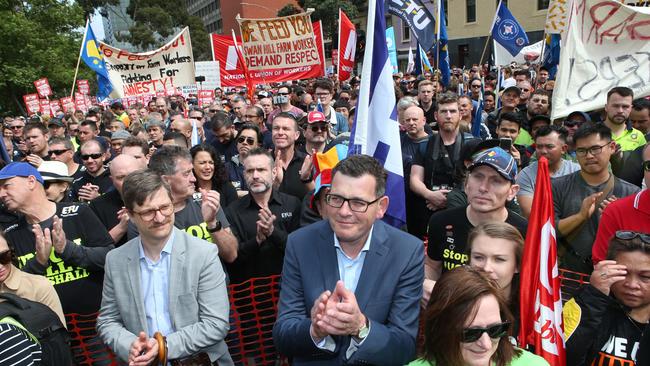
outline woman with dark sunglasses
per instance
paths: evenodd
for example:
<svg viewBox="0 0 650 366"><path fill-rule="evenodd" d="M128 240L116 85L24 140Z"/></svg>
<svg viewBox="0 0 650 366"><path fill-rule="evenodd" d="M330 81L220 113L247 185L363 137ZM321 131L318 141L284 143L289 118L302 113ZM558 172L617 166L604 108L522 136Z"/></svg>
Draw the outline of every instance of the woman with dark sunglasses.
<svg viewBox="0 0 650 366"><path fill-rule="evenodd" d="M499 366L534 366L549 365L540 357L514 347L508 339L513 318L499 285L482 270L468 266L462 266L445 273L436 284L432 292L429 304L424 314L424 350L422 358L410 363L409 366L449 365L486 366L494 365Z"/></svg>
<svg viewBox="0 0 650 366"><path fill-rule="evenodd" d="M650 295L650 235L631 231L617 231L609 244L607 259L599 262L595 265L588 284L572 299L564 305L563 313L566 342L567 365L650 365Z"/></svg>

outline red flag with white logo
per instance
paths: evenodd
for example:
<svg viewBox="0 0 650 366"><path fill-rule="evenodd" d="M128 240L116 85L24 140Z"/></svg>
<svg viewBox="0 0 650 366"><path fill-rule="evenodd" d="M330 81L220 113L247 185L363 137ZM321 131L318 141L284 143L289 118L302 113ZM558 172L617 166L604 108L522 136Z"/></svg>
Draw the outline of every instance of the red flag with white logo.
<svg viewBox="0 0 650 366"><path fill-rule="evenodd" d="M339 8L339 25L338 58L338 77L339 81L347 81L351 76L354 68L356 48L356 30L354 25L343 11Z"/></svg>
<svg viewBox="0 0 650 366"><path fill-rule="evenodd" d="M553 203L548 161L545 157L540 157L538 164L535 193L527 230L524 252L520 272L520 323L519 343L523 349L529 344L535 347L535 353L543 357L552 366L566 366L563 324L562 319L562 301L561 297Z"/></svg>

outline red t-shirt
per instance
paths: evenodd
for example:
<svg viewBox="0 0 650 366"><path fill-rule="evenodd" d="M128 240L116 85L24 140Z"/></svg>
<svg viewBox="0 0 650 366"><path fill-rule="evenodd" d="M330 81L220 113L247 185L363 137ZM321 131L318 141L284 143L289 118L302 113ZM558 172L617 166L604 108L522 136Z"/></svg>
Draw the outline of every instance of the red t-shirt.
<svg viewBox="0 0 650 366"><path fill-rule="evenodd" d="M594 243L592 249L592 258L594 265L600 261L606 259L609 242L611 238L615 235L616 231L625 230L641 232L650 234L650 193L647 189L635 194L617 200L607 206L602 215Z"/></svg>

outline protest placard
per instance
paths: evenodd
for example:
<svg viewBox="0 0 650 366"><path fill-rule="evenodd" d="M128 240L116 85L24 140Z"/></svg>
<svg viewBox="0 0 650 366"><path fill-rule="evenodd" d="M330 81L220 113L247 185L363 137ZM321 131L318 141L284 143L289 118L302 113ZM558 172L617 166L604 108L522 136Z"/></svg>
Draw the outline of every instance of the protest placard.
<svg viewBox="0 0 650 366"><path fill-rule="evenodd" d="M35 93L31 94L23 95L23 99L28 113L30 115L38 113L40 109L39 95Z"/></svg>
<svg viewBox="0 0 650 366"><path fill-rule="evenodd" d="M42 116L51 116L52 114L52 112L50 106L50 101L46 99L41 99L39 100L40 108L40 112Z"/></svg>
<svg viewBox="0 0 650 366"><path fill-rule="evenodd" d="M64 97L60 99L62 108L65 113L71 112L70 113L74 112L74 102L72 98L70 97Z"/></svg>
<svg viewBox="0 0 650 366"><path fill-rule="evenodd" d="M624 86L632 89L636 98L650 95L650 42L648 42L647 26L650 22L650 8L629 6L613 0L574 0L569 26L565 33L567 43L562 48L553 96L551 119L564 117L574 111L591 111L604 107L609 89L618 86Z"/></svg>
<svg viewBox="0 0 650 366"><path fill-rule="evenodd" d="M100 43L100 48L104 57L113 89L110 97L119 98L149 94L156 94L161 91L164 96L170 89L174 95L177 87L194 84L195 71L189 29L186 28L163 47L156 50L144 53L133 53L110 46L104 43Z"/></svg>
<svg viewBox="0 0 650 366"><path fill-rule="evenodd" d="M272 69L268 69L264 71L257 71L249 70L249 76L255 84L263 84L316 77L325 75L325 61L322 39L322 29L320 21L312 23L315 40L322 64L303 67ZM221 86L225 87L240 86L245 85L245 79L243 71L243 67L239 63L232 36L228 36L211 34L213 54L213 60L219 61L219 67ZM241 42L241 40L238 36L236 41Z"/></svg>
<svg viewBox="0 0 650 366"><path fill-rule="evenodd" d="M214 90L200 90L198 93L198 102L200 107L206 106L211 104L213 102L214 98Z"/></svg>
<svg viewBox="0 0 650 366"><path fill-rule="evenodd" d="M90 91L89 84L88 80L82 80L77 80L77 85L79 92L86 95L89 94Z"/></svg>
<svg viewBox="0 0 650 366"><path fill-rule="evenodd" d="M56 114L61 111L61 107L60 100L56 99L52 99L54 100L50 100L50 104L49 102L51 113L54 116L58 115Z"/></svg>
<svg viewBox="0 0 650 366"><path fill-rule="evenodd" d="M34 84L36 88L39 95L44 98L49 96L52 95L52 92L47 78L42 78L35 81Z"/></svg>

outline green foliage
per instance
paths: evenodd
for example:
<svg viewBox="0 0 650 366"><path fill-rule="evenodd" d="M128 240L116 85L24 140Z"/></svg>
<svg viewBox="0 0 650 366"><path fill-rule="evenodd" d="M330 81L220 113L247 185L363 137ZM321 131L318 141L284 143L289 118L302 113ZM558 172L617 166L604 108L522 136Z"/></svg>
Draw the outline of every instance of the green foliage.
<svg viewBox="0 0 650 366"><path fill-rule="evenodd" d="M283 16L287 16L301 13L302 11L301 9L297 7L293 4L289 3L290 4L287 4L283 7L277 12L277 16L281 17Z"/></svg>
<svg viewBox="0 0 650 366"><path fill-rule="evenodd" d="M120 37L119 40L131 43L141 49L152 50L163 45L165 39L176 34L184 27L189 26L195 61L212 60L209 36L200 17L190 16L186 9L186 3L182 0L132 0L127 9L127 13L136 24L129 29L129 34Z"/></svg>
<svg viewBox="0 0 650 366"><path fill-rule="evenodd" d="M24 2L2 0L0 4L0 40L0 109L0 113L19 112L23 104L22 95L36 92L33 82L42 77L47 77L54 94L51 98L69 96L80 47L84 23L82 7L71 2L52 0L39 0ZM95 84L95 73L81 65L78 79L88 79Z"/></svg>
<svg viewBox="0 0 650 366"><path fill-rule="evenodd" d="M311 17L313 21L322 20L323 25L324 38L334 39L338 28L338 13L340 7L351 20L358 16L358 7L364 1L357 0L353 1L345 0L298 0L298 4L304 9L313 8L314 10Z"/></svg>

